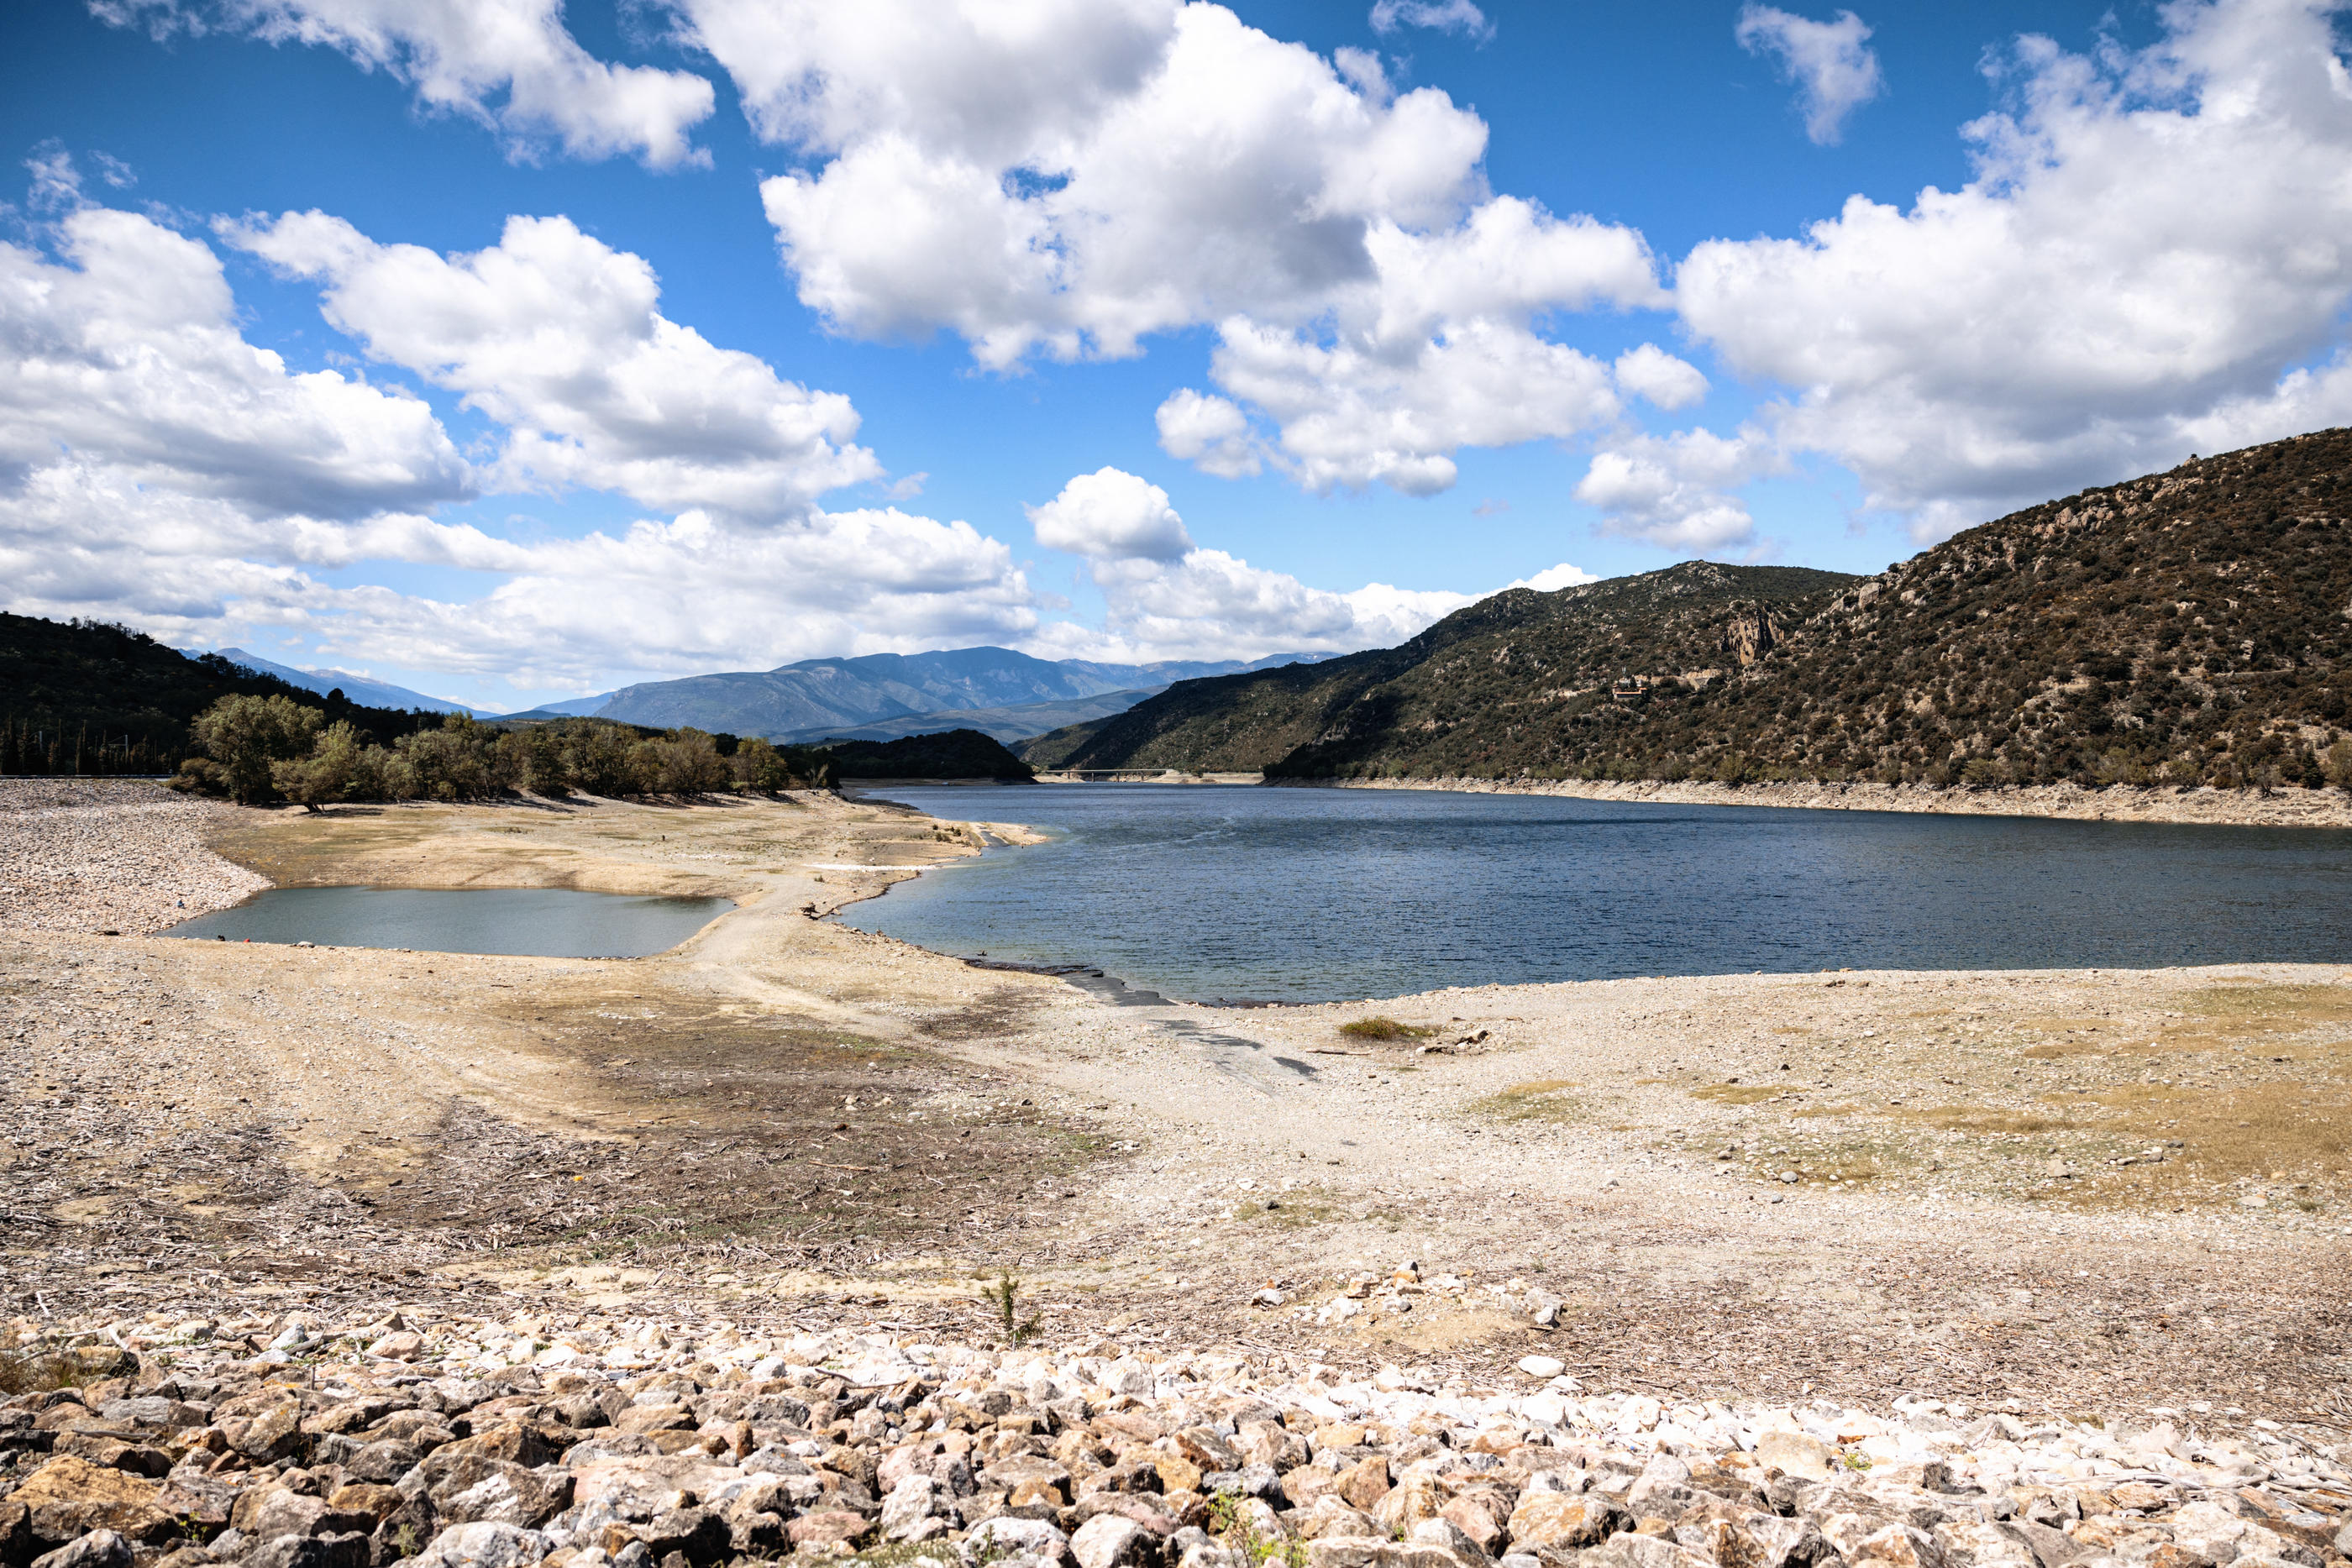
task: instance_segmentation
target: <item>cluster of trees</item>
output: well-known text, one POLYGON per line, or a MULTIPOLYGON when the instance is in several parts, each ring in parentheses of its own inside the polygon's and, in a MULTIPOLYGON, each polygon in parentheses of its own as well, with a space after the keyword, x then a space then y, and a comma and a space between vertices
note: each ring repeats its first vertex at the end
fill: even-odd
POLYGON ((226 696, 195 716, 189 727, 203 754, 185 759, 173 786, 254 804, 287 800, 316 810, 337 802, 478 800, 521 791, 558 798, 576 791, 603 796, 688 795, 832 787, 832 759, 824 751, 685 728, 659 732, 591 718, 509 727, 485 724, 462 714, 446 715, 438 727, 417 727, 384 747, 354 725, 279 695, 238 695, 226 696))

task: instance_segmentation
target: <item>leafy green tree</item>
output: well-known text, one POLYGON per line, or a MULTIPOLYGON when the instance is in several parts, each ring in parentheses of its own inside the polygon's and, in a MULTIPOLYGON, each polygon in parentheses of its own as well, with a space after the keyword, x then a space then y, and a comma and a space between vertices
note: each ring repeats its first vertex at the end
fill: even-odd
POLYGON ((465 714, 450 714, 439 730, 420 730, 396 742, 399 758, 406 764, 416 798, 449 801, 485 798, 501 787, 492 760, 497 734, 465 714))
POLYGON ((633 732, 615 724, 591 721, 568 729, 563 739, 565 776, 572 787, 595 796, 613 797, 641 792, 633 732))
POLYGON ((730 788, 733 784, 734 773, 709 734, 690 727, 671 731, 659 737, 640 742, 635 748, 641 788, 658 793, 682 795, 708 793, 730 788))
POLYGON ((287 799, 316 812, 328 803, 404 799, 411 792, 409 770, 397 754, 367 743, 349 721, 337 721, 320 732, 309 758, 272 765, 273 786, 287 799))
POLYGON ((325 717, 320 710, 301 706, 281 695, 231 695, 219 700, 194 718, 190 728, 216 766, 219 785, 240 804, 255 804, 273 798, 273 765, 304 757, 325 717))
POLYGON ((514 787, 545 797, 559 798, 569 794, 572 785, 562 734, 551 725, 537 724, 509 731, 499 738, 497 745, 501 771, 514 787))

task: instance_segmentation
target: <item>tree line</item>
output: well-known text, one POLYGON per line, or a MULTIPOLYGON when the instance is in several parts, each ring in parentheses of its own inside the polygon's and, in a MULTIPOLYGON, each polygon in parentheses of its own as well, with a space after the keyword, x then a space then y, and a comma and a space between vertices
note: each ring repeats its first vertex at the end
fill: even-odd
POLYGON ((87 720, 78 725, 71 736, 29 717, 0 716, 0 776, 138 776, 167 771, 167 754, 147 735, 100 728, 94 732, 87 720))
POLYGON ((688 795, 832 788, 834 761, 824 750, 683 728, 658 731, 587 718, 503 727, 456 713, 381 746, 368 731, 280 695, 236 694, 221 698, 192 720, 192 738, 203 753, 184 759, 171 787, 255 805, 290 801, 314 810, 339 802, 480 800, 525 791, 547 797, 688 795))

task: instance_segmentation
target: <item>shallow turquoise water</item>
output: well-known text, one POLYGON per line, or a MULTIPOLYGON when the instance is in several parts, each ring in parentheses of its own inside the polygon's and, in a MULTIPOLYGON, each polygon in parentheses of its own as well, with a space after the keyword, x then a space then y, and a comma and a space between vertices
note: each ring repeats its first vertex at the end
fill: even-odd
POLYGON ((560 889, 478 889, 446 890, 336 886, 268 890, 232 908, 198 917, 163 933, 168 936, 289 944, 305 940, 322 946, 531 956, 632 957, 649 956, 677 945, 736 905, 726 899, 626 895, 560 889))
POLYGON ((1394 996, 1446 986, 1828 967, 1957 968, 2129 967, 2252 961, 2352 961, 2352 832, 1750 808, 1702 808, 1433 792, 1103 784, 998 789, 891 789, 884 794, 946 818, 1021 821, 1055 833, 1054 841, 951 863, 845 912, 850 923, 951 954, 1040 964, 1091 963, 1132 983, 1192 998, 1339 999, 1394 996))

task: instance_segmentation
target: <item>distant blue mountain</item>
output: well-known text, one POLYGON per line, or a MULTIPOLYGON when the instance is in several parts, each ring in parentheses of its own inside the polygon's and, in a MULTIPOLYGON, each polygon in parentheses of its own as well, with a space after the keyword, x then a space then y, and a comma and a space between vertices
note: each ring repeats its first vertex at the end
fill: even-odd
POLYGON ((349 700, 359 705, 389 708, 478 714, 483 711, 451 700, 434 697, 404 687, 353 674, 333 670, 303 670, 278 664, 233 646, 218 651, 221 656, 238 665, 281 679, 288 684, 323 695, 339 687, 349 700))
MULTIPOLYGON (((880 727, 894 736, 954 727, 957 714, 984 710, 993 729, 1024 729, 1022 709, 1037 708, 1038 734, 1071 721, 1068 706, 1082 699, 1105 699, 1114 704, 1100 712, 1120 711, 1178 681, 1314 661, 1318 655, 1280 654, 1255 661, 1172 661, 1138 665, 1075 660, 1045 661, 1006 648, 984 646, 960 650, 803 661, 769 671, 713 674, 624 687, 593 711, 593 716, 652 727, 682 727, 778 739, 880 727)), ((539 711, 577 711, 569 705, 548 705, 539 711)))

